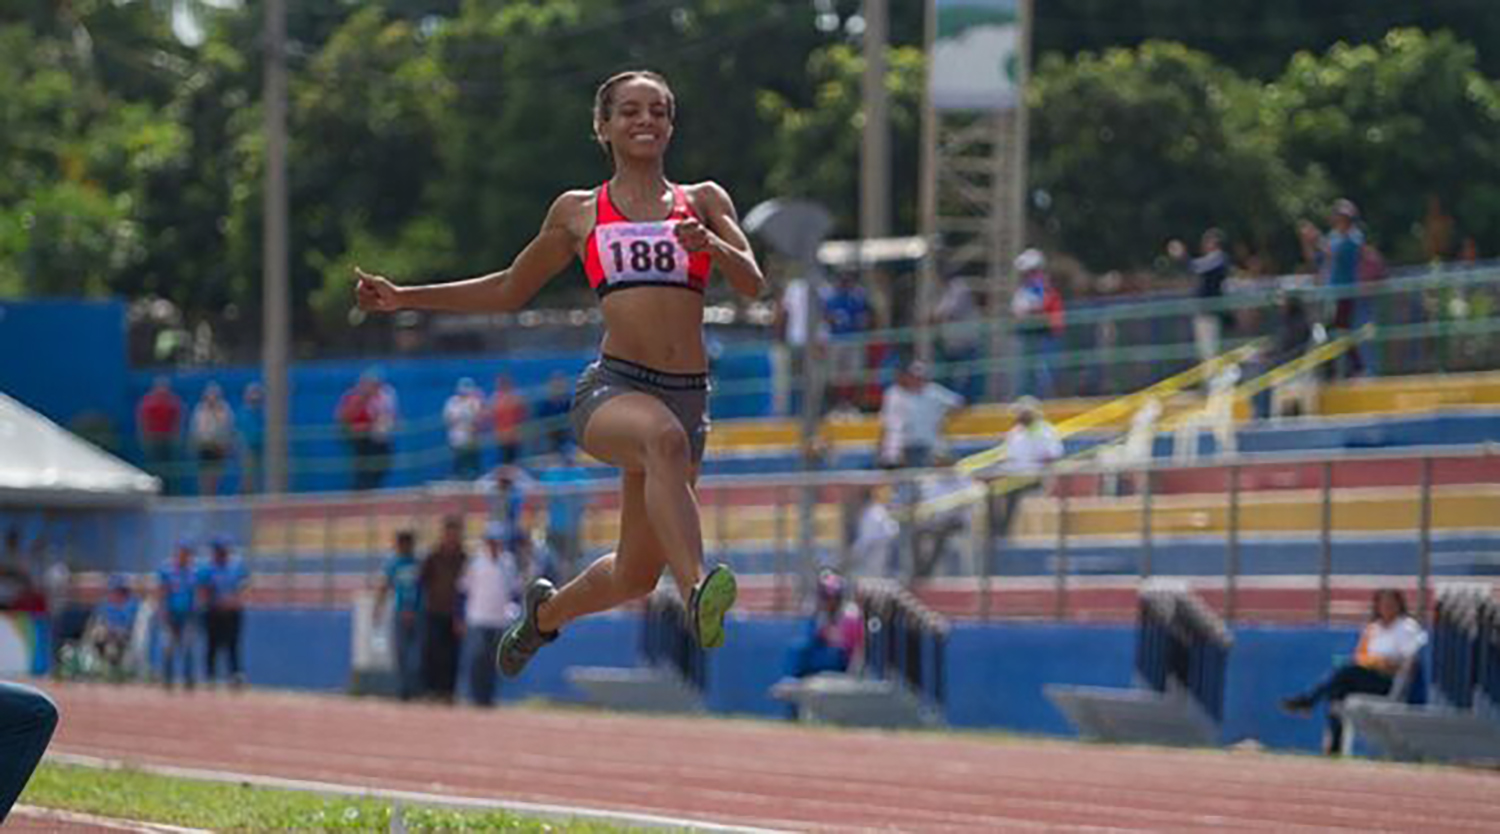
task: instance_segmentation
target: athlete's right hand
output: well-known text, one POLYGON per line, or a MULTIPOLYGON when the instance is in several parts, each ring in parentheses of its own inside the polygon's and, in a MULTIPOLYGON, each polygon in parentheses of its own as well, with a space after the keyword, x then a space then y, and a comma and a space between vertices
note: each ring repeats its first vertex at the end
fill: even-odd
POLYGON ((357 280, 355 291, 357 303, 360 309, 367 311, 388 312, 400 309, 401 305, 399 298, 400 290, 393 283, 383 276, 368 273, 355 265, 357 280))

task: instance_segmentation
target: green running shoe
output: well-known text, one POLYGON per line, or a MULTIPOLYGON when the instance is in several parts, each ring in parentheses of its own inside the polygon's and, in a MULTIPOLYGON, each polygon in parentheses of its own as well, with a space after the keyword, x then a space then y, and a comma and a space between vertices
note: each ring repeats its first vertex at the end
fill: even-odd
POLYGON ((536 578, 529 584, 524 596, 524 615, 508 628, 502 637, 497 652, 497 666, 507 678, 517 677, 541 647, 555 640, 559 632, 543 632, 537 624, 539 606, 556 594, 555 586, 546 578, 536 578))
POLYGON ((719 564, 707 573, 693 590, 689 600, 688 609, 689 625, 702 648, 713 649, 722 646, 725 640, 724 619, 737 599, 737 584, 734 574, 727 565, 719 564))

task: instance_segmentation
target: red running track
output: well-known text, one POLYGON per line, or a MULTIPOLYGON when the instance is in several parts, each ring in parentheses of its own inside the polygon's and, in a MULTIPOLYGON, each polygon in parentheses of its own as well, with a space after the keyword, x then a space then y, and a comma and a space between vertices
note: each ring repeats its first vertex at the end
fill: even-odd
POLYGON ((1500 773, 1262 754, 1093 746, 1061 741, 1000 740, 944 734, 814 730, 775 722, 635 717, 578 710, 507 708, 489 711, 286 693, 165 693, 155 689, 72 684, 50 687, 64 715, 54 746, 61 751, 150 764, 205 768, 278 777, 673 816, 692 820, 788 829, 1013 830, 1045 829, 1164 830, 1348 830, 1500 831, 1500 773))

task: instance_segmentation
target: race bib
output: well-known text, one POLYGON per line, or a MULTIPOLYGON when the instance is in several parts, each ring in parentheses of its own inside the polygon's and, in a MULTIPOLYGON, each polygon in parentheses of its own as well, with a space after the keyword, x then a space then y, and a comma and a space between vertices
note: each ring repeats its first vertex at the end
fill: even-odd
POLYGON ((612 286, 639 282, 688 284, 688 254, 677 240, 673 230, 675 223, 668 221, 651 223, 613 223, 597 227, 595 233, 599 259, 603 268, 605 284, 612 286))

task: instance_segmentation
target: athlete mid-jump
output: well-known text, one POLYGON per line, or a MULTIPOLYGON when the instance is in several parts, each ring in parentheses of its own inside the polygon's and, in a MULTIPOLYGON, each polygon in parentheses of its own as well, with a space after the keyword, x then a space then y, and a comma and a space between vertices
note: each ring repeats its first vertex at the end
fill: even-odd
POLYGON ((577 256, 600 299, 606 330, 599 357, 577 380, 571 415, 575 432, 588 454, 622 469, 621 536, 616 553, 605 555, 560 590, 543 578, 527 586, 523 615, 503 636, 497 661, 506 675, 517 675, 535 653, 572 620, 650 594, 665 566, 688 602, 689 626, 705 649, 724 643, 724 618, 737 597, 735 576, 722 564, 703 574, 701 530, 695 483, 707 435, 707 359, 702 337, 703 293, 715 266, 739 294, 756 298, 765 283, 727 192, 713 181, 681 186, 666 179, 663 159, 674 130, 675 98, 665 79, 654 72, 634 71, 611 76, 596 91, 594 133, 613 161, 614 177, 596 189, 567 191, 554 201, 539 233, 506 270, 472 279, 433 285, 400 287, 383 277, 358 270, 357 299, 366 310, 513 311, 523 307, 545 283, 577 256))

